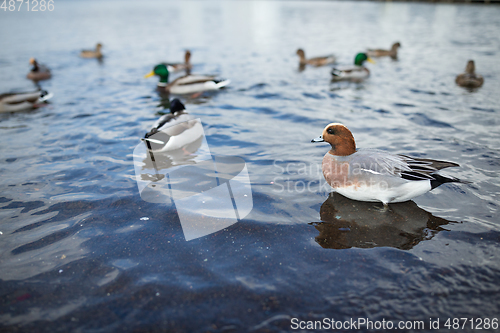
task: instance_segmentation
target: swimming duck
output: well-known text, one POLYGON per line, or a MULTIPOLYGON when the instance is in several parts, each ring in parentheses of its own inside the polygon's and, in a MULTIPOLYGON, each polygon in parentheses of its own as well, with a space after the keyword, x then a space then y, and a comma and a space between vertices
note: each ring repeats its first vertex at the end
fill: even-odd
POLYGON ((341 69, 333 68, 331 73, 332 75, 332 81, 340 81, 344 80, 357 81, 361 81, 369 77, 370 73, 368 69, 362 65, 366 61, 372 63, 376 63, 372 59, 368 57, 366 53, 358 53, 354 59, 354 63, 355 67, 341 69))
POLYGON ((455 81, 457 85, 468 88, 478 88, 482 86, 484 82, 484 80, 482 76, 478 74, 475 74, 475 64, 473 60, 469 60, 466 67, 465 73, 460 74, 457 76, 455 81))
POLYGON ((392 46, 390 50, 378 49, 368 49, 367 52, 368 56, 373 57, 381 57, 388 56, 394 59, 397 59, 398 54, 398 50, 401 46, 402 45, 398 42, 397 42, 392 45, 392 46))
POLYGON ((300 66, 304 66, 308 64, 317 67, 323 66, 329 64, 335 63, 337 61, 336 60, 335 56, 331 55, 306 59, 304 50, 299 48, 296 52, 296 53, 299 57, 299 64, 300 66))
POLYGON ((33 66, 31 70, 27 75, 27 78, 34 81, 39 81, 49 79, 51 78, 51 73, 49 69, 44 65, 38 63, 35 58, 31 58, 29 62, 33 66))
POLYGON ((163 63, 161 64, 166 65, 168 70, 172 73, 184 70, 189 71, 191 70, 192 66, 190 62, 191 54, 189 50, 186 50, 185 55, 185 59, 184 63, 163 63))
POLYGON ((101 52, 102 45, 101 43, 97 43, 95 50, 82 50, 80 54, 81 57, 86 58, 102 58, 103 56, 103 54, 101 52))
POLYGON ((0 95, 0 113, 9 112, 13 112, 29 110, 38 107, 37 103, 41 103, 52 97, 52 94, 49 94, 47 91, 41 90, 40 91, 25 93, 9 93, 0 95))
POLYGON ((147 78, 155 75, 160 77, 157 87, 173 94, 189 94, 206 91, 217 90, 226 86, 230 83, 230 80, 215 80, 216 76, 191 74, 180 77, 168 84, 169 76, 169 71, 166 65, 160 64, 155 66, 153 70, 144 77, 147 78))
POLYGON ((449 167, 459 167, 457 163, 429 159, 415 158, 403 155, 396 155, 384 151, 368 149, 357 150, 353 135, 348 128, 339 123, 331 123, 325 127, 320 137, 312 140, 312 142, 328 142, 332 147, 325 155, 322 162, 322 170, 327 183, 334 188, 337 193, 354 200, 372 202, 383 202, 385 209, 389 203, 403 202, 425 193, 445 183, 451 182, 468 183, 456 178, 439 174, 438 170, 449 167))
POLYGON ((200 139, 203 135, 203 129, 201 124, 198 119, 196 119, 185 111, 185 107, 179 99, 173 99, 170 103, 170 114, 163 115, 161 118, 157 120, 149 132, 145 134, 143 141, 145 141, 150 150, 163 152, 186 148, 190 144, 200 139))

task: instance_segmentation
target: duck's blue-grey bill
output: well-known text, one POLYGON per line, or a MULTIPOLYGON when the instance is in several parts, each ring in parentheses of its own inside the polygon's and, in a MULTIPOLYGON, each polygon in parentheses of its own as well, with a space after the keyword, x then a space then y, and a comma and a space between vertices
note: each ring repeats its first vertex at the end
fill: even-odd
POLYGON ((316 138, 311 140, 311 142, 324 142, 324 138, 323 140, 322 136, 320 136, 316 138))

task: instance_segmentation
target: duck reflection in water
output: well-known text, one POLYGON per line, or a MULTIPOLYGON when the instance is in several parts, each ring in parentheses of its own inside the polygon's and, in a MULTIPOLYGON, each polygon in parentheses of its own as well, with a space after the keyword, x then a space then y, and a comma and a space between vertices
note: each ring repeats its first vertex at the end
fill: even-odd
POLYGON ((409 250, 423 240, 429 240, 440 231, 447 230, 441 227, 453 222, 434 216, 430 213, 420 208, 413 201, 391 204, 390 209, 381 214, 373 203, 351 200, 333 191, 328 198, 322 205, 320 211, 321 223, 311 223, 320 233, 314 238, 318 244, 324 248, 341 249, 346 249, 354 247, 359 248, 392 247, 405 250, 409 250))

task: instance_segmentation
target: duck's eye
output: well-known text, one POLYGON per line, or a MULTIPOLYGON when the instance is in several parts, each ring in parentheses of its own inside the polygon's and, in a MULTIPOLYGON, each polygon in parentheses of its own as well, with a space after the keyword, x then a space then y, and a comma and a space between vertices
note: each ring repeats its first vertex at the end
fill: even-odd
POLYGON ((327 130, 328 135, 329 134, 334 135, 335 133, 334 129, 330 128, 328 129, 327 130))

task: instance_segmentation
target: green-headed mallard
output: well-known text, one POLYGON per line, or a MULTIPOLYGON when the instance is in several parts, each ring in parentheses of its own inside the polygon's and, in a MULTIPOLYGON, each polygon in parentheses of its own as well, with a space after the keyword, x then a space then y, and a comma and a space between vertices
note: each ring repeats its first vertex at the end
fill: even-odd
POLYGON ((188 50, 186 50, 185 55, 185 59, 184 63, 162 63, 162 64, 167 66, 167 68, 171 73, 181 71, 183 70, 190 71, 192 67, 191 62, 190 64, 191 52, 188 50))
POLYGON ((455 81, 457 85, 467 88, 477 88, 482 86, 484 82, 484 80, 482 76, 478 74, 475 73, 475 64, 473 60, 469 60, 468 62, 464 73, 457 75, 456 79, 455 81))
POLYGON ((97 43, 95 50, 82 50, 80 54, 81 57, 86 58, 102 58, 103 56, 103 54, 101 52, 102 45, 101 43, 97 43))
POLYGON ((27 78, 34 81, 39 81, 49 79, 51 78, 51 73, 49 69, 44 65, 38 63, 35 58, 31 58, 29 62, 33 66, 31 70, 27 75, 27 78))
POLYGON ((373 63, 375 62, 364 53, 358 53, 355 58, 354 63, 355 66, 350 68, 342 68, 344 69, 333 68, 331 73, 332 75, 332 81, 340 81, 344 80, 357 81, 361 81, 369 77, 370 73, 368 69, 362 65, 366 61, 373 63))
POLYGON ((336 62, 336 60, 335 56, 331 55, 306 59, 304 50, 303 49, 299 49, 295 52, 299 57, 299 66, 311 65, 317 67, 323 66, 328 64, 332 64, 336 62))
POLYGON ((155 75, 160 77, 160 79, 157 85, 159 89, 163 89, 172 94, 191 94, 206 91, 217 90, 228 85, 231 80, 217 80, 216 76, 208 75, 201 75, 191 74, 180 77, 169 83, 169 71, 166 65, 160 64, 155 66, 153 70, 144 77, 147 78, 155 75))
POLYGON ((0 113, 13 112, 29 110, 37 107, 37 103, 41 103, 47 100, 53 96, 46 91, 40 90, 40 91, 25 93, 8 93, 0 95, 0 113))
POLYGON ((394 59, 397 59, 398 54, 398 50, 401 46, 402 45, 398 42, 397 42, 392 45, 392 46, 390 50, 378 49, 368 49, 367 52, 368 56, 373 57, 381 57, 388 56, 394 59))

